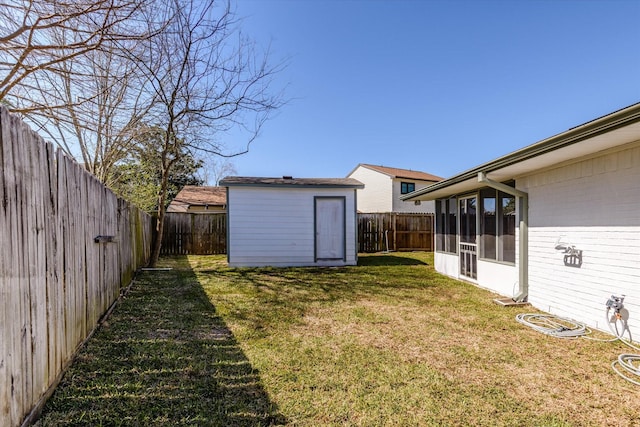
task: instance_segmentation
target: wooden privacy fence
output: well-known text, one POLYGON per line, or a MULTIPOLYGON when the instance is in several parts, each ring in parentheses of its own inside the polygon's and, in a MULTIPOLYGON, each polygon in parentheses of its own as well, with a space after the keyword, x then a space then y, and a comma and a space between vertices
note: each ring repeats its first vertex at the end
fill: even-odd
POLYGON ((134 271, 149 258, 151 227, 151 217, 117 197, 80 166, 46 143, 15 116, 0 107, 0 284, 0 426, 16 426, 30 421, 30 417, 57 383, 78 347, 91 333, 101 317, 119 296, 121 286, 132 279, 134 271))
POLYGON ((190 254, 201 255, 226 254, 226 213, 169 213, 165 214, 165 220, 161 253, 167 255, 186 255, 190 254))
MULTIPOLYGON (((358 213, 358 236, 359 252, 404 251, 416 250, 427 251, 433 251, 434 233, 434 214, 394 213, 358 213)), ((166 213, 161 253, 165 255, 185 255, 192 254, 197 255, 226 254, 226 230, 227 220, 226 213, 166 213)))
POLYGON ((434 251, 434 214, 398 213, 358 213, 358 236, 359 252, 402 251, 418 250, 423 251, 434 251))

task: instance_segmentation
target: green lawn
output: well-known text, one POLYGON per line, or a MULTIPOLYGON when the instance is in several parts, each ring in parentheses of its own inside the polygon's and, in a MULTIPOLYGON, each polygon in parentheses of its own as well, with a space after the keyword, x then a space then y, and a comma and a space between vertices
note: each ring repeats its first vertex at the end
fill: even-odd
POLYGON ((514 321, 517 313, 536 311, 529 307, 503 308, 491 302, 497 296, 477 287, 437 275, 432 266, 432 253, 399 253, 360 256, 359 266, 341 268, 229 269, 224 258, 199 256, 166 258, 161 261, 173 271, 140 273, 127 296, 81 352, 47 406, 39 425, 154 425, 431 426, 563 426, 640 425, 640 401, 637 387, 617 377, 609 364, 627 348, 621 344, 578 340, 560 340, 536 332, 514 321))

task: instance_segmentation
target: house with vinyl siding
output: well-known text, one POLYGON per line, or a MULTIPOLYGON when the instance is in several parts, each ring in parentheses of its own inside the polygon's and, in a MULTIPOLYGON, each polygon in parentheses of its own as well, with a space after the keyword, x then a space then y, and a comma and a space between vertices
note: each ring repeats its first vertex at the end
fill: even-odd
POLYGON ((298 266, 344 266, 357 264, 357 228, 356 191, 365 187, 358 180, 347 178, 295 178, 286 176, 281 178, 241 177, 226 177, 219 184, 227 188, 227 207, 228 211, 227 234, 227 255, 229 265, 233 267, 250 267, 269 266, 281 267, 298 266))
POLYGON ((404 196, 405 201, 434 201, 436 210, 436 238, 435 267, 440 273, 477 284, 515 301, 527 301, 535 307, 550 313, 581 321, 592 327, 606 331, 609 327, 604 305, 611 295, 623 296, 630 330, 640 334, 640 103, 596 119, 404 196))
POLYGON ((421 189, 441 180, 443 178, 424 172, 385 166, 381 166, 361 163, 356 166, 346 177, 356 179, 364 184, 364 188, 358 191, 358 211, 365 213, 392 212, 407 213, 434 213, 434 202, 430 201, 423 202, 418 200, 409 202, 403 202, 399 196, 421 189))

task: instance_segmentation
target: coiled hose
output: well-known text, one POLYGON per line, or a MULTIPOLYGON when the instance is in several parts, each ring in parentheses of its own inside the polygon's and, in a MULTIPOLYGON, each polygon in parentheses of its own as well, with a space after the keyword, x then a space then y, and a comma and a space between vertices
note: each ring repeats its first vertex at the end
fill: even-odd
POLYGON ((535 330, 544 334, 560 338, 565 338, 574 339, 586 335, 589 331, 585 325, 570 319, 548 314, 526 313, 516 315, 517 321, 535 330))
MULTIPOLYGON (((613 361, 611 365, 612 369, 622 378, 636 385, 640 385, 640 355, 636 354, 623 353, 619 355, 617 360, 613 361)), ((616 320, 612 322, 609 316, 610 309, 607 307, 606 316, 610 331, 622 342, 626 345, 635 350, 640 351, 640 348, 632 343, 631 335, 626 320, 616 314, 615 318, 616 320), (629 332, 629 340, 624 339, 625 332, 629 332), (618 327, 618 323, 621 323, 621 332, 618 327)))
MULTIPOLYGON (((559 338, 570 339, 584 338, 599 341, 610 342, 619 340, 628 346, 636 350, 640 351, 640 347, 633 345, 631 339, 628 340, 624 339, 624 334, 629 331, 626 321, 618 317, 617 318, 622 324, 622 331, 618 327, 617 321, 611 323, 609 315, 610 308, 607 308, 606 315, 609 328, 616 338, 603 340, 591 338, 587 336, 591 331, 582 323, 566 318, 548 314, 528 313, 519 314, 515 317, 518 322, 544 334, 559 338)), ((622 378, 636 385, 640 385, 640 355, 632 354, 621 354, 611 365, 613 370, 622 378)))
POLYGON ((618 359, 611 363, 612 368, 619 376, 628 381, 636 385, 640 385, 640 355, 634 354, 619 354, 618 359), (631 376, 635 376, 636 380, 635 378, 631 376))

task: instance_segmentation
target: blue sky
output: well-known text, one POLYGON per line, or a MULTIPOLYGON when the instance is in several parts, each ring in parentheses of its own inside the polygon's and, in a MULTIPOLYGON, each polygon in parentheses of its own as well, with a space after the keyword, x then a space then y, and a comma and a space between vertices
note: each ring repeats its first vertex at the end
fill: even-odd
POLYGON ((286 86, 286 96, 292 100, 267 124, 247 155, 231 159, 239 176, 344 177, 360 162, 417 170, 448 177, 588 121, 640 101, 640 0, 586 1, 527 1, 347 0, 237 0, 237 14, 244 18, 241 30, 266 48, 270 43, 273 61, 288 58, 289 66, 278 75, 277 85, 286 86))

